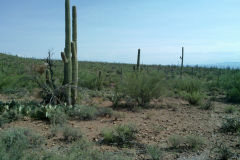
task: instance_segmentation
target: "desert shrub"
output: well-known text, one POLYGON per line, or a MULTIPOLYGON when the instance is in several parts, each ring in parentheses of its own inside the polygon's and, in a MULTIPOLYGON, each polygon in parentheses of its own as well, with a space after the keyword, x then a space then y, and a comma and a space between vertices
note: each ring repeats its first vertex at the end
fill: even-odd
POLYGON ((186 137, 185 142, 188 146, 189 148, 194 149, 199 149, 200 148, 205 144, 203 138, 200 137, 195 135, 190 135, 186 137))
POLYGON ((21 159, 25 156, 24 151, 28 149, 33 149, 38 147, 42 144, 43 140, 40 136, 34 134, 29 130, 21 128, 11 128, 1 132, 0 137, 0 154, 7 159, 15 160, 20 159, 21 159))
POLYGON ((174 148, 178 148, 184 143, 185 139, 183 136, 177 135, 173 135, 168 138, 168 142, 170 145, 170 147, 174 148))
POLYGON ((121 125, 119 126, 118 126, 114 129, 106 129, 102 131, 101 135, 103 136, 103 140, 102 142, 106 144, 121 146, 128 146, 132 144, 136 137, 135 136, 136 132, 137 132, 136 128, 132 125, 121 125))
POLYGON ((234 155, 230 149, 231 148, 229 148, 224 145, 221 145, 217 147, 218 158, 221 160, 227 160, 233 157, 234 155))
POLYGON ((151 157, 151 160, 162 160, 163 158, 163 151, 156 145, 149 145, 151 146, 147 146, 146 150, 147 154, 151 157))
POLYGON ((231 88, 233 89, 229 89, 227 92, 227 100, 230 102, 236 103, 240 102, 240 89, 236 88, 231 88))
POLYGON ((182 95, 184 98, 185 99, 191 104, 193 105, 197 105, 201 104, 202 98, 203 100, 203 95, 199 92, 191 92, 193 93, 182 92, 182 95))
POLYGON ((175 88, 177 89, 177 93, 182 97, 187 100, 190 104, 195 105, 199 105, 204 96, 201 92, 201 88, 202 86, 201 82, 198 79, 186 77, 184 78, 176 81, 175 88))
POLYGON ((68 125, 63 125, 65 126, 59 125, 53 125, 51 128, 50 132, 50 137, 60 136, 59 137, 61 138, 59 139, 69 143, 76 141, 78 141, 82 139, 83 138, 83 134, 79 128, 75 128, 68 125))
POLYGON ((200 80, 196 78, 185 77, 185 78, 178 80, 180 79, 176 80, 175 88, 177 89, 178 93, 179 92, 183 91, 189 93, 200 92, 201 88, 202 85, 200 80))
POLYGON ((240 118, 238 117, 232 117, 228 118, 225 118, 225 119, 222 124, 221 129, 221 131, 226 132, 230 132, 234 133, 240 131, 240 118))
POLYGON ((67 126, 63 127, 63 132, 62 130, 63 134, 63 137, 66 142, 71 142, 76 141, 82 138, 83 136, 82 131, 81 133, 80 129, 75 128, 67 126))
POLYGON ((127 75, 123 78, 122 82, 117 85, 119 85, 118 87, 121 93, 132 98, 140 105, 144 106, 148 103, 149 103, 151 99, 155 98, 159 98, 163 93, 164 87, 164 82, 162 76, 156 73, 153 73, 149 74, 142 72, 144 73, 139 73, 127 75))
POLYGON ((232 106, 228 106, 224 109, 225 111, 225 113, 232 114, 230 113, 234 113, 238 110, 237 109, 236 107, 231 105, 232 106))
POLYGON ((43 107, 37 107, 33 109, 30 111, 30 117, 38 120, 48 120, 48 118, 46 116, 46 109, 43 107))
POLYGON ((80 72, 79 75, 79 77, 81 77, 78 82, 78 84, 79 86, 84 87, 90 89, 94 89, 101 90, 103 86, 103 80, 104 82, 103 75, 100 76, 95 73, 85 72, 80 72))
POLYGON ((11 123, 10 122, 16 121, 22 118, 22 115, 16 110, 8 110, 10 111, 6 111, 1 115, 0 116, 0 128, 3 124, 7 123, 11 123))
POLYGON ((98 113, 98 111, 96 107, 87 106, 77 105, 79 106, 74 106, 73 108, 68 110, 67 113, 69 116, 69 117, 81 120, 91 120, 96 118, 98 113))
POLYGON ((54 125, 64 125, 66 123, 67 119, 67 115, 62 110, 58 109, 54 110, 53 110, 49 112, 49 119, 51 124, 54 125))
POLYGON ((240 74, 233 74, 229 73, 229 74, 222 75, 220 78, 220 83, 223 89, 226 93, 226 99, 230 102, 236 103, 240 102, 240 74))
POLYGON ((210 99, 208 100, 204 103, 201 105, 201 109, 206 110, 213 110, 214 108, 214 104, 212 100, 210 99))
POLYGON ((4 77, 0 82, 0 89, 2 93, 10 93, 10 94, 24 91, 24 92, 31 91, 32 89, 37 87, 37 85, 33 82, 31 81, 31 77, 27 75, 23 74, 24 75, 18 75, 4 76, 4 77), (27 88, 27 91, 26 90, 27 88))
POLYGON ((169 137, 168 141, 170 145, 170 147, 174 148, 175 149, 183 147, 190 149, 198 149, 200 148, 205 144, 203 138, 200 137, 195 135, 189 135, 184 137, 184 136, 177 135, 173 135, 169 137))
MULTIPOLYGON (((56 120, 57 118, 55 114, 58 114, 59 115, 64 112, 64 106, 52 105, 43 105, 39 106, 31 107, 30 114, 29 112, 30 117, 35 119, 42 120, 50 121, 51 119, 52 123, 54 121, 58 121, 56 120)), ((58 118, 62 118, 64 117, 60 117, 58 118)))
POLYGON ((107 116, 111 117, 113 114, 113 109, 112 108, 104 107, 100 107, 96 108, 98 109, 98 114, 97 115, 101 117, 106 117, 107 116))
POLYGON ((82 160, 124 160, 131 160, 134 159, 128 156, 124 155, 124 153, 112 152, 102 152, 96 149, 94 149, 92 143, 91 143, 85 139, 80 139, 82 140, 79 140, 71 147, 66 155, 67 159, 72 160, 77 160, 75 159, 82 160))

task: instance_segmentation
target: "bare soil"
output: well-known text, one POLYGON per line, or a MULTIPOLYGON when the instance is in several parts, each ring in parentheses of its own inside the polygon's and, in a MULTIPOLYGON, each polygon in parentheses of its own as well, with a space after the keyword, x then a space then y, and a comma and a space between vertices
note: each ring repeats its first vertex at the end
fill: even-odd
MULTIPOLYGON (((215 108, 214 110, 202 110, 198 107, 189 105, 187 101, 175 98, 163 98, 165 99, 157 100, 154 102, 158 107, 151 109, 142 109, 137 112, 134 112, 122 109, 117 111, 122 116, 117 118, 116 117, 110 118, 109 117, 99 118, 97 120, 87 121, 68 121, 69 124, 76 128, 80 129, 90 141, 94 142, 98 142, 101 138, 100 134, 103 129, 107 128, 111 128, 121 124, 135 124, 139 131, 137 134, 137 140, 138 144, 148 145, 149 144, 158 144, 165 152, 165 160, 182 159, 214 159, 214 155, 211 151, 211 149, 222 143, 234 149, 234 152, 240 154, 240 150, 236 146, 238 140, 236 135, 232 134, 221 133, 219 129, 225 116, 224 109, 227 105, 221 102, 214 102, 215 108), (181 151, 169 149, 168 137, 172 135, 198 135, 204 138, 206 144, 203 148, 197 151, 181 150, 181 151)), ((33 120, 25 117, 24 120, 14 122, 5 125, 3 129, 11 127, 23 127, 32 129, 46 138, 46 148, 51 150, 54 149, 61 148, 67 145, 56 138, 49 138, 51 126, 45 122, 33 120)), ((148 159, 148 157, 138 149, 134 147, 130 149, 114 147, 103 145, 99 145, 96 143, 96 147, 103 151, 110 150, 112 151, 125 150, 132 152, 136 154, 136 159, 148 159)), ((100 98, 93 99, 93 103, 103 107, 109 107, 112 105, 110 101, 105 101, 100 98)))

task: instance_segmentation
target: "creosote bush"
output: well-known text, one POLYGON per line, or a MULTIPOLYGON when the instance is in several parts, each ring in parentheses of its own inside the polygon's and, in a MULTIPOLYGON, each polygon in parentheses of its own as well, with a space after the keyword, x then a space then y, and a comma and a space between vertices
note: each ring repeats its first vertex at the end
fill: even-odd
POLYGON ((181 94, 184 98, 185 99, 191 104, 194 105, 200 105, 201 103, 202 98, 203 100, 203 95, 199 92, 188 93, 186 92, 182 92, 181 94))
POLYGON ((105 144, 107 144, 119 146, 131 146, 136 137, 135 136, 136 132, 137 134, 137 129, 132 125, 120 125, 113 129, 107 129, 103 130, 101 134, 103 138, 102 142, 105 144))
POLYGON ((178 148, 184 143, 184 139, 185 140, 183 136, 177 135, 172 135, 168 138, 168 142, 172 148, 178 148))
POLYGON ((204 103, 202 104, 200 108, 204 110, 214 110, 214 104, 212 100, 210 99, 209 99, 204 103))
POLYGON ((39 136, 35 134, 31 131, 27 129, 19 128, 10 128, 0 133, 0 157, 7 160, 9 159, 14 160, 21 159, 26 156, 25 155, 24 152, 25 150, 38 148, 43 143, 43 139, 39 136))
POLYGON ((185 78, 176 81, 175 88, 177 89, 177 93, 182 97, 187 100, 190 104, 194 105, 198 105, 202 103, 201 102, 204 96, 201 92, 201 88, 202 84, 201 83, 198 79, 194 78, 185 77, 185 78))
POLYGON ((160 146, 154 145, 149 145, 151 146, 147 146, 146 150, 147 154, 151 157, 151 160, 162 160, 163 158, 163 151, 158 147, 160 146))
POLYGON ((105 76, 101 74, 101 77, 98 77, 100 76, 96 74, 98 73, 92 73, 85 71, 81 72, 79 72, 79 77, 82 77, 78 80, 78 84, 81 88, 82 87, 94 90, 101 90, 103 87, 104 77, 105 76))
POLYGON ((233 133, 240 132, 240 117, 232 117, 228 118, 225 118, 225 120, 223 122, 220 130, 223 132, 231 132, 233 133))
POLYGON ((170 147, 175 149, 186 148, 193 149, 193 150, 201 148, 205 143, 202 137, 201 137, 194 135, 183 136, 177 135, 173 135, 169 137, 168 141, 170 145, 170 147))
POLYGON ((113 110, 111 108, 99 107, 89 106, 85 106, 77 105, 79 106, 75 106, 72 108, 68 109, 67 113, 69 116, 70 117, 75 119, 84 120, 92 120, 97 118, 98 117, 109 116, 110 118, 113 114, 113 110))
POLYGON ((77 134, 67 134, 68 140, 75 141, 70 147, 69 145, 69 150, 64 151, 60 154, 55 151, 45 150, 41 145, 43 142, 42 138, 37 135, 33 134, 30 130, 19 128, 12 128, 4 131, 0 132, 0 159, 3 160, 67 160, 65 159, 72 160, 106 160, 104 159, 111 160, 133 160, 130 154, 122 152, 102 152, 94 148, 92 143, 91 143, 84 138, 78 138, 73 140, 71 137, 75 136, 77 134))
POLYGON ((54 125, 64 125, 66 122, 68 118, 64 111, 63 111, 59 109, 55 109, 57 110, 53 110, 49 112, 49 119, 51 124, 54 125))
POLYGON ((82 131, 81 133, 80 129, 74 128, 69 126, 65 126, 65 128, 64 126, 62 130, 63 134, 63 137, 66 142, 71 142, 76 141, 82 138, 83 136, 82 131))
POLYGON ((234 156, 233 152, 228 147, 224 145, 221 145, 217 147, 218 158, 221 160, 228 160, 234 156))
POLYGON ((225 109, 225 113, 231 114, 236 112, 237 110, 237 108, 236 107, 231 105, 232 106, 227 106, 225 109))
POLYGON ((56 136, 60 137, 60 140, 64 140, 62 141, 69 143, 77 141, 83 139, 83 135, 80 129, 79 128, 75 128, 68 125, 61 126, 59 125, 55 125, 51 127, 51 132, 50 137, 54 137, 56 136))
POLYGON ((148 103, 153 99, 155 98, 159 98, 162 94, 163 96, 164 86, 164 81, 163 77, 159 74, 155 73, 156 74, 152 73, 150 73, 140 72, 129 75, 125 75, 123 79, 118 85, 119 92, 123 94, 124 95, 128 96, 135 100, 140 106, 144 106, 148 103))

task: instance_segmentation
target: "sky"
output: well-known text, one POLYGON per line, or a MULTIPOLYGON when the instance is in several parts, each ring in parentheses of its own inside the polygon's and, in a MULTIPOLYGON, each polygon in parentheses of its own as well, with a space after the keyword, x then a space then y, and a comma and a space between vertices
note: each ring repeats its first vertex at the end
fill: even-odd
MULTIPOLYGON (((225 62, 240 62, 240 0, 71 0, 71 5, 76 5, 78 13, 78 60, 83 61, 95 61, 129 63, 136 63, 137 53, 137 49, 141 47, 141 64, 180 64, 181 46, 185 46, 185 64, 193 65, 200 64, 213 64, 225 62)), ((0 0, 0 52, 27 57, 45 58, 49 49, 54 52, 54 58, 60 59, 60 52, 64 50, 65 34, 65 0, 0 0)))

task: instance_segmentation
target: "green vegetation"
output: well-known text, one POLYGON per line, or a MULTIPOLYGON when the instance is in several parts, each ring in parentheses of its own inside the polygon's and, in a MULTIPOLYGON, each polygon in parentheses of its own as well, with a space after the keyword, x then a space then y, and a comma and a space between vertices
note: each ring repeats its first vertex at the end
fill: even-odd
POLYGON ((231 105, 232 106, 227 106, 225 109, 225 113, 231 114, 236 112, 237 110, 237 108, 236 107, 231 105))
POLYGON ((147 154, 151 157, 151 160, 162 160, 163 158, 163 151, 156 145, 151 145, 146 147, 148 148, 145 150, 147 150, 147 154))
POLYGON ((200 108, 204 110, 214 110, 214 104, 212 100, 210 99, 206 101, 206 102, 202 104, 200 108))
POLYGON ((201 94, 201 88, 202 84, 201 83, 198 79, 194 78, 187 77, 177 81, 176 84, 177 91, 181 97, 182 97, 187 100, 190 104, 195 105, 199 105, 201 102, 204 96, 202 92, 201 94))
POLYGON ((164 81, 163 76, 152 73, 153 74, 148 74, 143 72, 143 73, 130 74, 125 76, 124 77, 122 81, 120 82, 118 87, 117 87, 122 94, 126 96, 128 96, 134 100, 137 104, 141 106, 145 106, 148 103, 154 98, 159 98, 162 94, 163 96, 164 85, 164 81))
POLYGON ((93 145, 83 138, 79 136, 74 133, 69 134, 69 133, 63 135, 66 136, 67 140, 74 140, 76 143, 72 145, 68 151, 61 154, 59 154, 53 151, 51 152, 45 150, 41 148, 41 144, 43 144, 43 139, 29 130, 20 128, 12 128, 5 131, 1 132, 0 137, 0 159, 7 160, 24 160, 28 159, 35 160, 42 160, 46 159, 51 160, 63 160, 67 159, 72 160, 80 159, 97 160, 102 160, 106 159, 113 160, 120 160, 124 159, 129 160, 134 159, 124 153, 105 152, 101 152, 93 148, 93 145))
POLYGON ((114 129, 107 129, 103 130, 101 134, 103 138, 103 141, 101 141, 105 144, 120 146, 124 147, 125 146, 131 146, 134 142, 137 131, 137 129, 132 125, 122 125, 118 126, 114 129))
POLYGON ((201 137, 194 135, 183 136, 177 135, 173 135, 169 137, 168 141, 171 148, 176 149, 186 148, 195 150, 201 148, 205 143, 202 137, 201 137))
POLYGON ((221 130, 224 132, 230 132, 234 133, 236 132, 240 132, 240 118, 238 117, 232 117, 228 118, 225 118, 225 119, 221 127, 221 130))
POLYGON ((10 129, 3 131, 0 134, 0 156, 2 159, 11 160, 23 159, 26 155, 25 155, 24 151, 37 148, 43 143, 43 139, 39 136, 33 133, 29 130, 21 128, 10 128, 10 129))
POLYGON ((227 160, 233 157, 234 155, 230 149, 224 145, 219 145, 221 146, 218 146, 217 150, 218 156, 220 160, 227 160))

